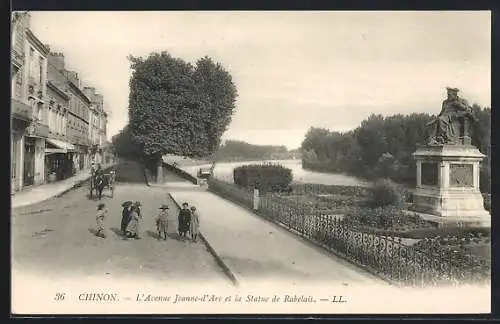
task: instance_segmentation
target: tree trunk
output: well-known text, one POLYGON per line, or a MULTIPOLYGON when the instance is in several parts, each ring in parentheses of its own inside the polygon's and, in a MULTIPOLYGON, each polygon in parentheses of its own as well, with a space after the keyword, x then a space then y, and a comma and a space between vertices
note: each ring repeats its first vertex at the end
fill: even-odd
POLYGON ((162 157, 160 154, 157 160, 157 175, 156 179, 157 184, 163 184, 163 164, 162 157))

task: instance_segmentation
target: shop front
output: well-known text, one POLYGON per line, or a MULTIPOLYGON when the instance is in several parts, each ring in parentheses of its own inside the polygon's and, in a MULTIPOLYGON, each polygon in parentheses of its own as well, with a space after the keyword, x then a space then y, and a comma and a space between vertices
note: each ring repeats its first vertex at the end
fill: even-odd
POLYGON ((73 156, 75 152, 75 146, 67 142, 59 140, 47 138, 46 140, 45 155, 45 160, 46 178, 48 182, 51 182, 66 179, 74 175, 75 171, 73 156))
POLYGON ((25 136, 24 139, 23 174, 23 187, 43 184, 45 181, 45 165, 44 161, 45 139, 43 138, 29 136, 25 136))
MULTIPOLYGON (((12 115, 11 124, 11 132, 10 136, 11 140, 11 190, 12 193, 19 191, 23 188, 24 181, 23 177, 24 173, 24 159, 25 145, 24 143, 26 130, 31 122, 31 107, 16 100, 12 100, 11 111, 12 115)), ((31 173, 32 175, 34 172, 34 165, 31 173)))
POLYGON ((14 130, 11 133, 11 192, 19 191, 22 187, 23 164, 24 146, 24 137, 22 133, 14 130))

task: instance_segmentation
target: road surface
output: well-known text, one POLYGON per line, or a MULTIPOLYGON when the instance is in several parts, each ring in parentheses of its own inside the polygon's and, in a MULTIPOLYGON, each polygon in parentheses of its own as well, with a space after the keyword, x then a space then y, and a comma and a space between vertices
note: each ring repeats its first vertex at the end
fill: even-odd
MULTIPOLYGON (((109 278, 116 279, 133 277, 135 281, 146 280, 159 280, 163 284, 171 282, 175 286, 180 282, 232 286, 230 282, 221 270, 203 244, 179 240, 176 234, 176 207, 169 198, 164 188, 150 188, 144 182, 144 175, 139 165, 132 163, 123 163, 116 169, 118 182, 113 197, 106 197, 102 200, 107 206, 109 212, 105 224, 109 236, 104 239, 94 236, 96 224, 95 218, 98 201, 87 199, 88 187, 84 186, 73 190, 63 196, 30 206, 17 208, 12 211, 12 273, 31 275, 45 279, 76 278, 109 278), (143 217, 141 240, 124 240, 120 235, 119 230, 121 218, 121 203, 126 200, 141 201, 143 217), (161 203, 169 204, 171 212, 169 230, 170 237, 167 241, 159 240, 155 232, 154 219, 161 203)), ((104 194, 109 196, 109 191, 105 189, 104 194)))

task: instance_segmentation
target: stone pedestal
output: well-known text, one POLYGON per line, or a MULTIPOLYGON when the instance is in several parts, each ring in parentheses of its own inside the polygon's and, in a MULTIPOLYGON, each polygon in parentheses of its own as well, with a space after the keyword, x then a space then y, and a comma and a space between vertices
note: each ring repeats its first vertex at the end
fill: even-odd
POLYGON ((452 222, 489 224, 491 216, 484 208, 482 195, 479 188, 479 171, 480 163, 485 156, 476 147, 469 145, 442 145, 440 146, 429 146, 418 148, 413 155, 416 161, 417 177, 417 183, 412 211, 425 214, 435 218, 452 222))

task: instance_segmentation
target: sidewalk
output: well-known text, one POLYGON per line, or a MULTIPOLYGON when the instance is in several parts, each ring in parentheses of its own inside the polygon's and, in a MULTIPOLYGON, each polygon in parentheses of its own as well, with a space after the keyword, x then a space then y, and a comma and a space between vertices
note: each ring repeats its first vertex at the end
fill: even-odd
MULTIPOLYGON (((15 193, 15 195, 11 196, 11 209, 38 203, 62 194, 90 178, 90 170, 81 170, 74 175, 74 176, 64 180, 32 187, 22 191, 15 193)), ((104 170, 114 165, 112 164, 103 166, 104 170)))
POLYGON ((245 286, 266 282, 275 284, 276 281, 287 286, 318 285, 324 288, 330 285, 338 287, 339 284, 359 287, 369 284, 388 285, 380 279, 360 269, 346 261, 328 253, 304 241, 300 238, 277 225, 268 222, 239 206, 208 192, 174 190, 169 192, 173 199, 180 203, 186 201, 191 205, 196 206, 200 213, 200 231, 221 260, 231 271, 240 285, 245 286))

